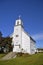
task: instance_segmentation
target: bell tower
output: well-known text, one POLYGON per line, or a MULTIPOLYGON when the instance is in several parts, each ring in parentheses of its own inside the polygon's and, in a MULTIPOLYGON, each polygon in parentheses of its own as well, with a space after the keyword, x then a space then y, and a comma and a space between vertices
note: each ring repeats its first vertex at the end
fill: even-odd
POLYGON ((20 17, 19 15, 19 17, 16 21, 15 26, 17 25, 18 27, 19 25, 23 26, 23 23, 20 17))

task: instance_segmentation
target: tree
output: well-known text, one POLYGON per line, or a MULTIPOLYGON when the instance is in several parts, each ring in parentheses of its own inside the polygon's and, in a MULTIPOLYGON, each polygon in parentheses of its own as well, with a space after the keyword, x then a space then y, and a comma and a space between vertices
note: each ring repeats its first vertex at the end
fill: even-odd
POLYGON ((0 37, 2 37, 2 33, 0 31, 0 37))
POLYGON ((2 33, 0 31, 0 52, 2 52, 1 46, 2 40, 2 33))
POLYGON ((12 43, 12 38, 8 37, 1 37, 0 42, 0 52, 6 52, 4 53, 12 51, 13 47, 11 43, 12 43))
POLYGON ((4 41, 5 41, 5 45, 6 51, 10 51, 8 52, 12 51, 13 46, 12 46, 11 42, 12 44, 12 38, 8 37, 6 37, 4 41))

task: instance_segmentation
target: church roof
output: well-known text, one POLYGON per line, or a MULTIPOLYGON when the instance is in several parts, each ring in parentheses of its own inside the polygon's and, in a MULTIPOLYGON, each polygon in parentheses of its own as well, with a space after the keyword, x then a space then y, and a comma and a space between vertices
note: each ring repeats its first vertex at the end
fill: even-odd
POLYGON ((28 35, 33 42, 34 40, 35 44, 37 42, 29 35, 31 34, 28 34, 25 30, 24 33, 28 35))
POLYGON ((36 44, 36 41, 30 36, 31 41, 32 39, 36 44))

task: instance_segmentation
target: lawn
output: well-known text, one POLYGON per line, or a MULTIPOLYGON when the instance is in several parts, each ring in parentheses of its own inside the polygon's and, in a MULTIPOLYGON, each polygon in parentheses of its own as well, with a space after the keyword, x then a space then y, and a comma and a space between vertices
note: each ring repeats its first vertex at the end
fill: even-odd
POLYGON ((0 65, 43 65, 43 53, 37 53, 39 54, 35 54, 30 56, 22 56, 18 57, 8 60, 0 61, 0 65))
POLYGON ((4 56, 7 54, 0 54, 0 59, 4 56))

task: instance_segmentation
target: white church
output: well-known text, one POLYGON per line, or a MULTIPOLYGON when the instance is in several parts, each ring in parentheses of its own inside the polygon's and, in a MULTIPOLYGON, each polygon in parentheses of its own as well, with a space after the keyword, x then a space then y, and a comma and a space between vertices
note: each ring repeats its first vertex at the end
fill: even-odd
POLYGON ((22 20, 20 18, 15 21, 14 31, 11 36, 12 38, 13 50, 13 52, 19 52, 20 54, 20 52, 24 53, 35 54, 36 48, 36 43, 34 39, 28 34, 26 32, 24 29, 22 20))

